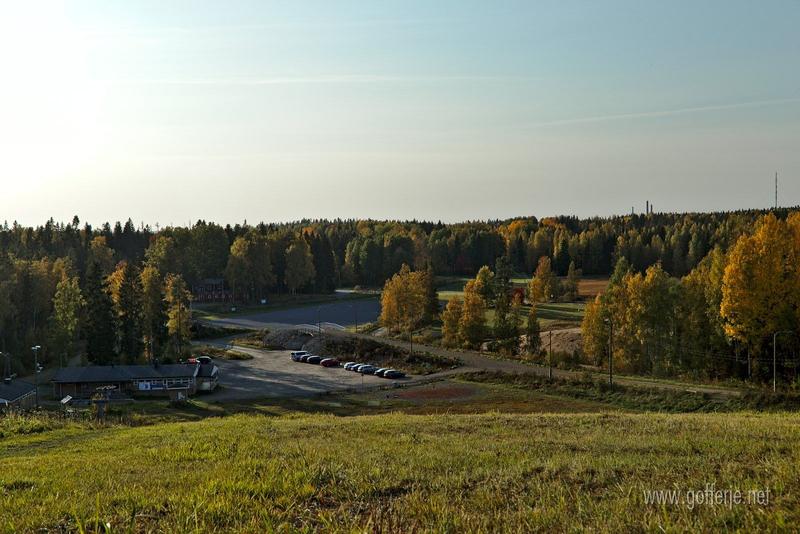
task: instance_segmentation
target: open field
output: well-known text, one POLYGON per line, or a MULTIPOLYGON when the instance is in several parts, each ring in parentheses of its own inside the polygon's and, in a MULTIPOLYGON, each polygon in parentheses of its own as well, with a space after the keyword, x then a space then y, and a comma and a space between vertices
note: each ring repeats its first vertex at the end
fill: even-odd
MULTIPOLYGON (((554 329, 576 327, 582 320, 585 308, 585 302, 571 302, 567 303, 558 302, 554 303, 541 303, 537 305, 540 322, 543 329, 554 329)), ((439 296, 443 304, 456 297, 463 297, 463 286, 469 278, 463 277, 448 277, 443 280, 443 284, 439 290, 439 296)), ((605 290, 608 282, 607 278, 590 279, 581 280, 579 287, 580 298, 591 299, 597 294, 605 290)), ((531 280, 527 278, 515 278, 511 280, 515 286, 524 287, 531 280)), ((494 310, 488 309, 486 315, 488 324, 493 324, 494 318, 494 310)), ((529 306, 523 306, 522 312, 523 318, 526 318, 529 310, 529 306)))
POLYGON ((796 415, 725 414, 677 415, 603 413, 554 415, 453 415, 413 416, 397 414, 343 418, 327 415, 291 415, 283 417, 243 415, 140 427, 90 427, 78 424, 57 426, 4 424, 0 452, 0 515, 7 530, 94 528, 95 521, 109 522, 115 531, 191 531, 196 532, 324 529, 330 531, 478 531, 567 531, 589 528, 605 531, 658 530, 788 530, 800 520, 800 418, 796 415), (733 505, 649 504, 645 492, 662 490, 703 491, 710 483, 718 490, 768 493, 767 501, 733 505))

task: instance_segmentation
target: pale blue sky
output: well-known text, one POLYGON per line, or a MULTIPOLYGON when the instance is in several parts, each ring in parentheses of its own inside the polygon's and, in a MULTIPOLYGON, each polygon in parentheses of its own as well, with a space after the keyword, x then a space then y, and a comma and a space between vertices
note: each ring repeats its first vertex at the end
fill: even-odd
POLYGON ((767 207, 773 202, 772 175, 781 172, 781 204, 800 204, 800 1, 767 2, 496 2, 440 1, 364 2, 104 1, 0 3, 0 117, 1 218, 36 224, 50 216, 67 221, 74 213, 94 223, 125 218, 165 225, 203 218, 222 222, 291 220, 303 217, 419 218, 449 221, 527 215, 625 213, 651 199, 657 209, 683 211, 767 207))

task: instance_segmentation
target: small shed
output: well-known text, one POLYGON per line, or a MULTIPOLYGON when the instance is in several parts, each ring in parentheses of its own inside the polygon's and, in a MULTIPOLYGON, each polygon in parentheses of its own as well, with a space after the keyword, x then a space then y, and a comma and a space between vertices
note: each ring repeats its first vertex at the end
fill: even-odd
POLYGON ((36 386, 28 382, 20 380, 5 378, 0 385, 0 408, 5 409, 31 409, 35 407, 36 386))

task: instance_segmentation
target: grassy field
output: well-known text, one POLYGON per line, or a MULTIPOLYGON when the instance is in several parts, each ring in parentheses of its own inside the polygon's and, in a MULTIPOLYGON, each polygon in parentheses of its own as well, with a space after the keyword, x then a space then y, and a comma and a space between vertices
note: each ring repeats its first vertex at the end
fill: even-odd
POLYGON ((787 531, 800 522, 800 419, 797 415, 717 414, 675 415, 610 413, 590 414, 503 414, 414 416, 399 413, 352 417, 289 414, 285 416, 239 415, 140 427, 99 427, 6 419, 0 425, 0 515, 4 531, 32 531, 40 528, 101 530, 94 525, 109 522, 112 530, 189 532, 294 530, 361 531, 570 531, 589 528, 605 531, 654 531, 699 530, 787 531), (708 483, 720 490, 769 491, 768 504, 710 505, 648 504, 645 491, 658 490, 703 491, 708 483))
MULTIPOLYGON (((571 302, 567 303, 543 303, 538 305, 538 314, 542 329, 555 329, 579 326, 584 314, 585 302, 571 302)), ((439 290, 439 298, 445 302, 457 297, 463 298, 463 286, 469 278, 461 277, 450 277, 442 280, 442 284, 439 290)), ((607 279, 587 279, 580 282, 579 293, 582 298, 593 298, 598 292, 602 292, 607 284, 607 279)), ((511 280, 516 286, 523 287, 530 281, 526 278, 515 278, 511 280)), ((486 311, 487 324, 493 324, 494 318, 494 311, 490 309, 486 311)), ((529 306, 524 306, 522 310, 523 319, 527 317, 529 306)))

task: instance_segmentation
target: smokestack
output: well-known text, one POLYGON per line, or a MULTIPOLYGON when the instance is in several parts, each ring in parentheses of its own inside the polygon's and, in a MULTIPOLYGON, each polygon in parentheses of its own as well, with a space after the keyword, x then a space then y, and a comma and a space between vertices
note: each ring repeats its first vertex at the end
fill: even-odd
POLYGON ((649 215, 650 212, 649 201, 650 200, 646 201, 646 215, 649 215))

